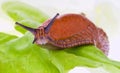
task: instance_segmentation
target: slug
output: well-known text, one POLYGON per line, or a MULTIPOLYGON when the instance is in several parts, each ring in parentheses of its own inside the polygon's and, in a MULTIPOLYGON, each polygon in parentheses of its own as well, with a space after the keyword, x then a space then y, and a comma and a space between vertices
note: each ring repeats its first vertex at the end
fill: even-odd
POLYGON ((99 48, 103 53, 107 55, 109 50, 109 43, 108 38, 106 34, 102 29, 98 27, 88 19, 84 16, 86 15, 80 14, 67 14, 59 15, 59 13, 57 13, 53 18, 49 19, 43 23, 40 27, 36 28, 32 28, 24 25, 18 22, 16 22, 16 24, 24 28, 29 31, 35 36, 33 42, 34 43, 41 45, 49 43, 49 44, 53 45, 62 49, 68 48, 76 46, 88 44, 92 44, 99 48))

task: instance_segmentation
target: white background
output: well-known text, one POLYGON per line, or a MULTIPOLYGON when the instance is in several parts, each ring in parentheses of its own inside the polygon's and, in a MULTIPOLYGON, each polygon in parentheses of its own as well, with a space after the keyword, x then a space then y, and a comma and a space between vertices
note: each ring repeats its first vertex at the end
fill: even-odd
MULTIPOLYGON (((81 12, 85 13, 88 18, 98 26, 104 29, 105 31, 108 35, 110 43, 110 52, 108 57, 114 60, 120 61, 120 30, 120 0, 19 0, 25 2, 32 5, 37 8, 41 10, 50 16, 54 16, 57 13, 62 13, 60 14, 69 13, 81 13, 81 12)), ((14 30, 13 25, 14 27, 14 22, 7 16, 3 13, 2 9, 0 8, 0 32, 4 32, 17 35, 19 36, 23 36, 21 34, 14 30)), ((77 67, 70 71, 70 73, 90 73, 87 68, 86 68, 77 67)), ((8 1, 6 0, 0 0, 0 5, 1 7, 2 2, 8 1)), ((99 72, 94 72, 97 73, 101 73, 101 72, 97 71, 99 72)), ((108 72, 104 72, 102 71, 102 73, 107 73, 108 72)), ((12 0, 12 1, 16 1, 14 0, 12 0)), ((9 0, 10 2, 11 0, 9 0)), ((97 68, 96 70, 98 70, 97 68)))

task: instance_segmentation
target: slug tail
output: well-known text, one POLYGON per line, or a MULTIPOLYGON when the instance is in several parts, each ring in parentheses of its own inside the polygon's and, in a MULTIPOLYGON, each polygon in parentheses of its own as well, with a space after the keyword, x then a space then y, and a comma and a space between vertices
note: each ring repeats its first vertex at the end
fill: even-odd
POLYGON ((108 38, 106 34, 102 29, 98 28, 98 37, 97 41, 98 41, 96 44, 96 46, 102 50, 107 56, 109 52, 109 43, 108 38))

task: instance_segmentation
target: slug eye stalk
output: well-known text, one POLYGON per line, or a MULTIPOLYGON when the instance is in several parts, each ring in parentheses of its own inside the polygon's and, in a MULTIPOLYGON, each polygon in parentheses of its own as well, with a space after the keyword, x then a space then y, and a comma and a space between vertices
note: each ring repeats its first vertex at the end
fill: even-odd
MULTIPOLYGON (((20 26, 29 31, 35 35, 36 31, 36 29, 26 26, 18 22, 15 23, 15 24, 20 26)), ((36 43, 34 42, 38 39, 34 38, 33 43, 36 43)))
POLYGON ((45 27, 46 34, 47 33, 48 33, 50 29, 50 28, 54 22, 54 21, 57 17, 59 14, 58 12, 51 20, 49 24, 48 23, 47 27, 45 27))
POLYGON ((15 24, 20 26, 34 34, 35 34, 35 29, 24 25, 18 22, 15 23, 15 24))

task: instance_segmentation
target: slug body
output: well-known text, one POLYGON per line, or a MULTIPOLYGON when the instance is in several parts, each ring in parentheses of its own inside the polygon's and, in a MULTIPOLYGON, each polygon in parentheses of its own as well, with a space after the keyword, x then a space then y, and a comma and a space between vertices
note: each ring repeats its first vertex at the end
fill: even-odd
POLYGON ((47 44, 48 43, 61 48, 67 48, 76 46, 81 45, 88 44, 92 44, 99 48, 100 49, 106 54, 108 54, 109 46, 108 38, 105 32, 100 28, 99 28, 96 26, 89 20, 83 15, 77 14, 67 14, 59 16, 58 15, 60 14, 56 14, 56 16, 54 18, 50 19, 43 23, 43 25, 36 29, 25 26, 17 22, 15 23, 17 24, 28 30, 34 34, 35 36, 33 43, 40 44, 40 45, 45 44, 47 44))

